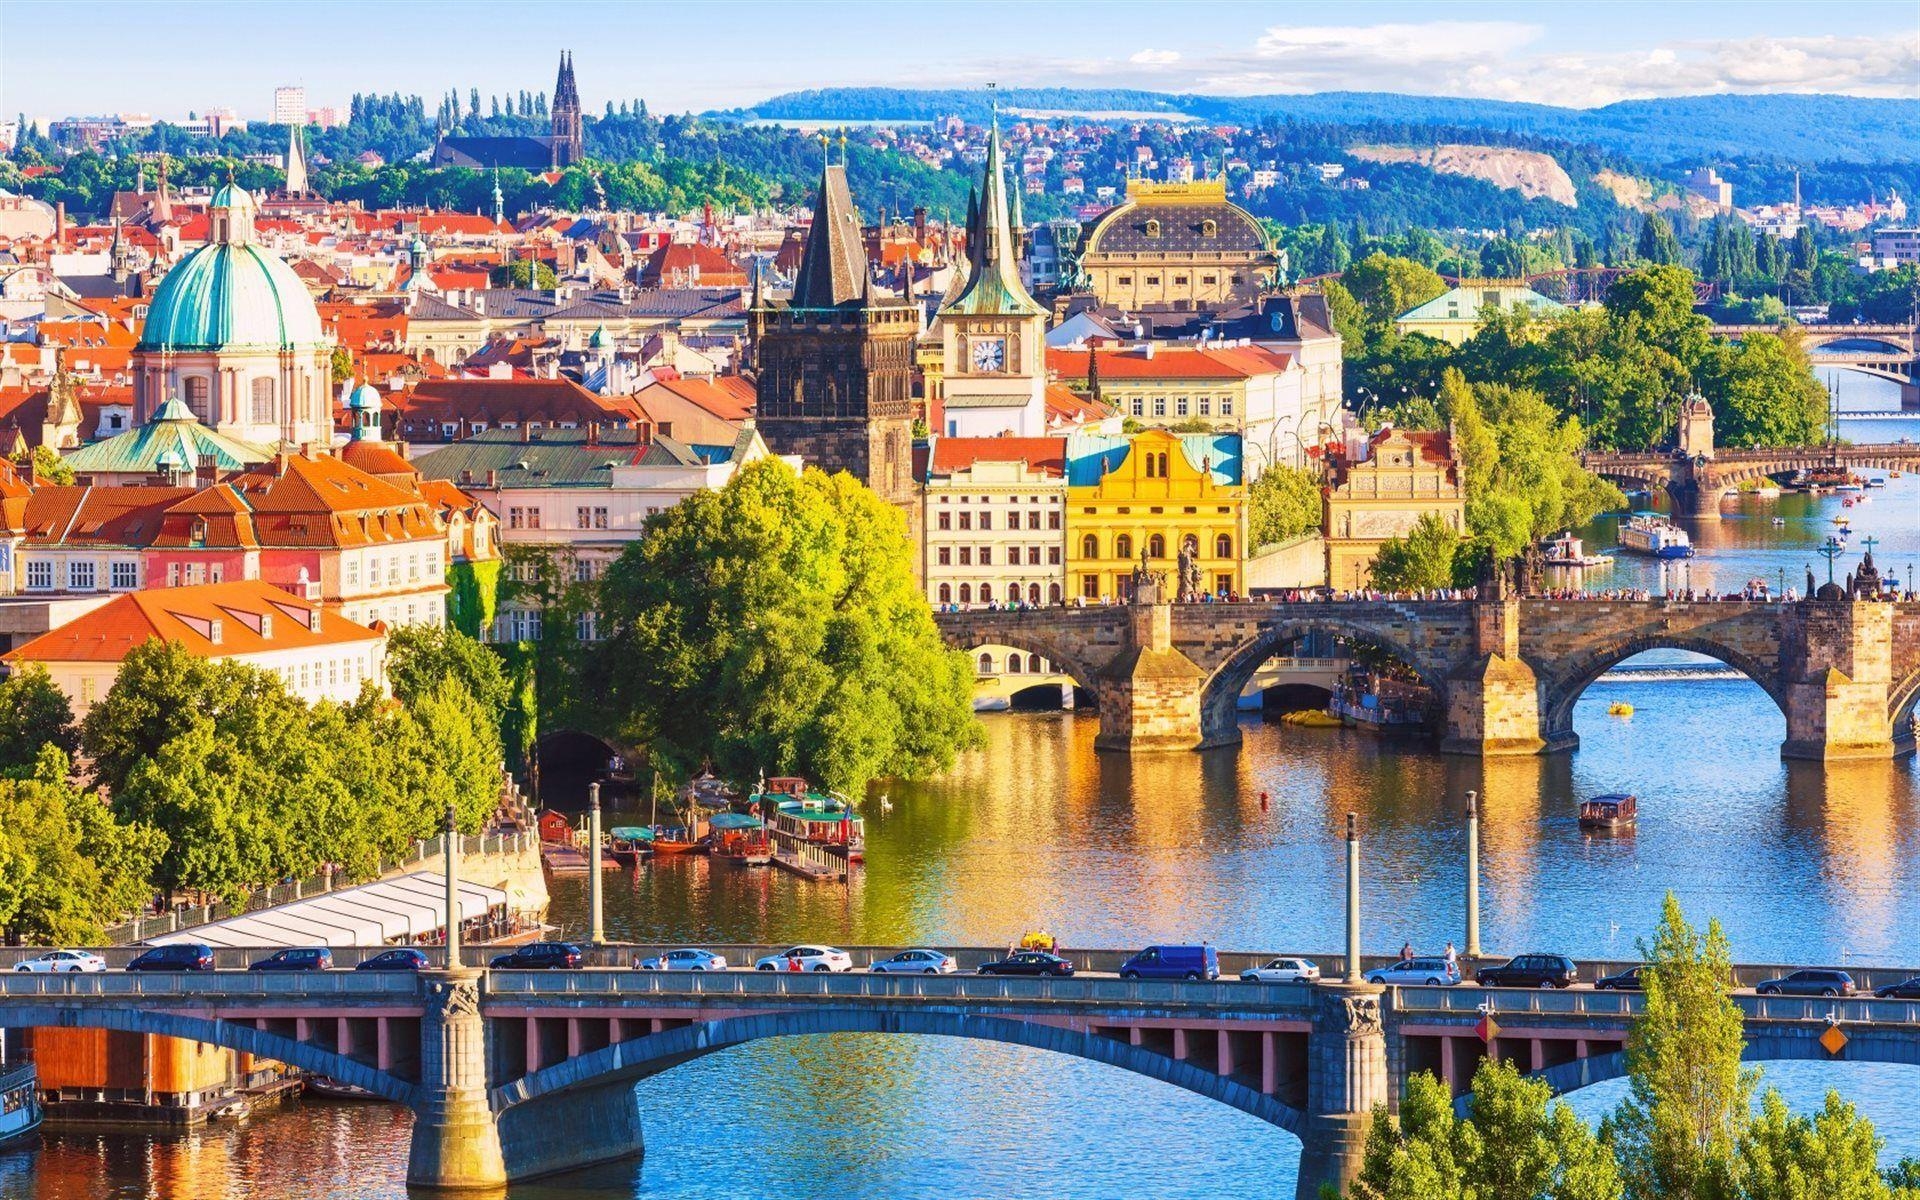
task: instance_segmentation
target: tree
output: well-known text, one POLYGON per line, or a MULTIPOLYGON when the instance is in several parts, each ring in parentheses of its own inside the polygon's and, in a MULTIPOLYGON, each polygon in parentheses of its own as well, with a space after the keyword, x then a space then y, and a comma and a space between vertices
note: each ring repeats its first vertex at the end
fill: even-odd
POLYGON ((355 376, 355 367, 351 351, 346 345, 337 345, 331 353, 330 362, 330 377, 335 388, 355 376))
POLYGON ((445 678, 413 705, 425 743, 424 748, 435 779, 442 782, 445 791, 430 806, 432 812, 444 813, 449 802, 455 810, 457 826, 464 832, 478 832, 500 803, 501 760, 500 737, 485 705, 459 680, 445 678))
POLYGON ((441 683, 450 680, 460 683, 489 715, 489 723, 496 728, 508 702, 510 686, 498 656, 478 640, 450 627, 416 624, 399 627, 389 633, 387 675, 395 697, 412 709, 441 683))
POLYGON ((497 287, 513 287, 546 290, 556 287, 558 281, 553 268, 541 261, 528 259, 516 259, 505 265, 494 268, 490 275, 490 282, 497 287))
POLYGON ((920 776, 949 766, 957 750, 977 741, 968 657, 942 646, 923 596, 915 589, 902 516, 846 473, 795 472, 778 459, 750 463, 722 489, 697 493, 647 521, 645 536, 625 550, 601 583, 602 611, 611 636, 594 661, 593 693, 605 696, 625 735, 671 774, 687 774, 705 764, 736 778, 796 772, 842 790, 860 788, 878 775, 920 776))
POLYGON ((1255 549, 1292 539, 1321 527, 1323 517, 1320 486, 1316 478, 1307 471, 1278 464, 1271 466, 1254 481, 1248 490, 1249 530, 1252 545, 1255 549))
POLYGON ((1342 276, 1342 282, 1364 311, 1368 325, 1377 330, 1390 326, 1394 319, 1411 309, 1445 293, 1448 289, 1445 281, 1431 269, 1417 262, 1375 251, 1347 268, 1342 276))
POLYGON ((149 899, 149 871, 166 840, 150 828, 116 823, 96 795, 79 793, 68 781, 69 761, 62 751, 50 744, 43 747, 29 774, 0 780, 0 927, 8 942, 98 944, 104 924, 149 899))
POLYGON ((43 666, 28 664, 0 682, 0 774, 32 766, 39 758, 42 747, 52 745, 70 757, 78 747, 78 734, 73 722, 71 706, 65 695, 51 680, 43 666))
POLYGON ((1450 587, 1454 579, 1454 555, 1460 544, 1459 534, 1437 513, 1422 514, 1407 536, 1389 538, 1378 550, 1370 572, 1370 586, 1389 591, 1415 591, 1450 587))
POLYGON ((1812 372, 1811 363, 1796 333, 1783 336, 1752 331, 1736 343, 1716 345, 1703 364, 1701 386, 1715 407, 1715 441, 1729 447, 1806 445, 1824 441, 1826 431, 1828 395, 1812 372))
POLYGON ((29 460, 34 474, 41 482, 66 487, 75 483, 76 477, 72 467, 51 447, 43 445, 34 447, 29 460))
POLYGON ((1658 213, 1648 213, 1643 221, 1636 245, 1636 255, 1641 261, 1657 265, 1677 265, 1683 261, 1683 252, 1669 222, 1658 213))
POLYGON ((1733 1194, 1737 1142, 1749 1115, 1757 1073, 1742 1067, 1742 1013, 1731 997, 1732 955, 1718 921, 1712 921, 1703 935, 1688 923, 1672 893, 1668 893, 1652 943, 1642 942, 1644 1010, 1630 1032, 1626 1050, 1631 1092, 1603 1127, 1603 1134, 1615 1147, 1629 1200, 1713 1200, 1733 1194))
POLYGON ((1811 1117, 1793 1114, 1779 1093, 1770 1087, 1762 1098, 1761 1113, 1746 1126, 1739 1143, 1737 1171, 1741 1200, 1798 1200, 1811 1197, 1857 1200, 1890 1200, 1894 1193, 1877 1166, 1882 1142, 1872 1125, 1834 1091, 1828 1090, 1821 1111, 1811 1117))

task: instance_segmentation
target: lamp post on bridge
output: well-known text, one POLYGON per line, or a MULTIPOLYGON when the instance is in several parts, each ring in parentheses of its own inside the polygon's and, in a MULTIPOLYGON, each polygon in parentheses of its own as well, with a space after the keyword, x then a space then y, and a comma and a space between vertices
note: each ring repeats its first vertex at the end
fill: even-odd
POLYGON ((1346 982, 1352 984, 1363 983, 1360 959, 1360 854, 1356 814, 1349 812, 1347 816, 1347 871, 1346 875, 1347 895, 1346 982))
POLYGON ((1465 889, 1466 919, 1464 953, 1469 960, 1477 960, 1481 955, 1479 919, 1479 818, 1476 791, 1468 791, 1466 812, 1467 835, 1467 856, 1465 889))
POLYGON ((443 844, 444 854, 446 945, 448 970, 458 970, 462 966, 461 953, 459 906, 459 836, 456 823, 456 805, 450 802, 447 810, 443 844))
POLYGON ((589 864, 590 944, 596 948, 605 942, 603 923, 603 884, 600 858, 602 813, 599 782, 595 781, 589 784, 589 864))

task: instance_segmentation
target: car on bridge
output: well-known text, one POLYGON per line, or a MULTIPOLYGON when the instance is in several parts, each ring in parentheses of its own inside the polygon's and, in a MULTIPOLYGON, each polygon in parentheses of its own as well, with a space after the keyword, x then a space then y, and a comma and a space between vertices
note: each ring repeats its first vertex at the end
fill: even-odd
POLYGON ((1776 979, 1760 982, 1755 989, 1759 995, 1791 995, 1837 997, 1855 995, 1856 987, 1852 977, 1845 971, 1830 969, 1802 969, 1776 979))
POLYGON ((1058 955, 1043 951, 1022 950, 1001 959, 984 963, 976 969, 980 975, 1004 975, 1066 977, 1074 975, 1075 968, 1071 961, 1058 955))
POLYGON ((269 957, 251 963, 247 969, 251 972, 306 972, 331 970, 334 964, 331 950, 324 947, 283 948, 269 957))
POLYGON ((215 957, 212 948, 204 944, 182 943, 158 946, 146 951, 128 963, 124 970, 130 972, 193 971, 211 971, 215 969, 215 957))
POLYGON ((957 969, 957 961, 951 956, 937 950, 925 949, 911 949, 901 951, 885 959, 872 963, 869 969, 873 973, 943 974, 953 974, 957 969))
POLYGON ((1462 982, 1458 967, 1444 958, 1435 956, 1403 959, 1389 966, 1375 969, 1364 975, 1366 982, 1377 985, 1405 985, 1454 986, 1462 982))
POLYGON ((794 946, 784 951, 758 959, 755 964, 756 970, 767 971, 796 970, 818 972, 851 972, 853 964, 849 953, 827 946, 804 944, 794 946))
POLYGON ((1244 970, 1239 977, 1242 981, 1267 983, 1308 982, 1317 980, 1322 976, 1319 967, 1310 960, 1296 957, 1283 957, 1269 960, 1262 965, 1244 970))
POLYGON ((430 961, 423 951, 408 946, 388 950, 358 963, 353 968, 357 971, 421 971, 429 969, 430 961))
POLYGON ((1578 968, 1570 958, 1555 954, 1532 953, 1516 956, 1503 965, 1483 967, 1476 972, 1476 981, 1481 987, 1565 988, 1573 986, 1578 980, 1578 968))
POLYGON ((509 953, 496 956, 489 963, 490 968, 514 970, 580 969, 583 961, 583 952, 577 944, 562 942, 537 942, 519 946, 509 953))
POLYGON ((1636 965, 1616 974, 1597 978, 1593 986, 1595 990, 1638 991, 1644 990, 1643 973, 1646 969, 1644 965, 1636 965))
POLYGON ((13 970, 17 972, 40 973, 97 973, 107 970, 105 959, 89 951, 60 949, 46 952, 15 964, 13 970))
POLYGON ((1875 988, 1873 995, 1877 998, 1906 999, 1920 999, 1920 976, 1916 976, 1875 988))
POLYGON ((728 961, 723 955, 701 948, 678 948, 656 956, 639 959, 636 964, 637 969, 656 971, 666 970, 679 971, 724 971, 728 969, 728 961))

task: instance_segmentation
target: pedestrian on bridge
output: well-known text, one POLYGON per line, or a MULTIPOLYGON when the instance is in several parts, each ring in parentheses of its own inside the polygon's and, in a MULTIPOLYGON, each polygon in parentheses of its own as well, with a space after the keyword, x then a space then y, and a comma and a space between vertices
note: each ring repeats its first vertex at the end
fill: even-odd
POLYGON ((1414 954, 1414 950, 1411 944, 1410 939, 1403 944, 1400 954, 1400 959, 1404 961, 1412 958, 1414 954))

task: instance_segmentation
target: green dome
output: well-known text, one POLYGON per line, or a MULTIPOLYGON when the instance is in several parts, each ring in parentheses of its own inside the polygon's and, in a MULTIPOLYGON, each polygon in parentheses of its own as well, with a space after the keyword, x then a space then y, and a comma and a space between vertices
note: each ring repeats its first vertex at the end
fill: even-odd
POLYGON ((242 206, 255 207, 255 202, 250 193, 233 183, 230 176, 228 181, 213 193, 209 203, 209 208, 229 208, 242 206))
POLYGON ((230 242, 203 245, 167 272, 154 296, 139 344, 142 350, 216 350, 228 348, 302 348, 322 345, 326 340, 315 304, 301 280, 284 261, 254 244, 230 242))
POLYGON ((352 391, 347 402, 347 409, 379 411, 383 404, 379 391, 370 384, 363 382, 352 391))

